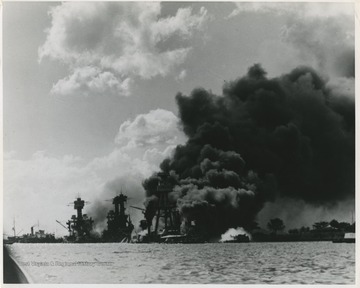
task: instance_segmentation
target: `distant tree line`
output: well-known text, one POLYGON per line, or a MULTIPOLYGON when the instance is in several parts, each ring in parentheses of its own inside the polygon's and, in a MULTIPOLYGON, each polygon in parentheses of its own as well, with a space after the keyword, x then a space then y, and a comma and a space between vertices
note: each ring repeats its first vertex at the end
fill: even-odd
POLYGON ((288 230, 288 233, 284 233, 285 227, 286 227, 283 220, 279 218, 269 219, 269 221, 267 224, 267 231, 260 229, 258 225, 253 225, 254 229, 251 230, 252 236, 252 241, 257 242, 277 242, 300 241, 332 241, 338 239, 342 239, 347 232, 355 232, 355 223, 351 224, 346 222, 340 222, 335 219, 329 222, 323 221, 313 223, 312 228, 303 226, 303 227, 288 230))
MULTIPOLYGON (((355 232, 355 222, 351 224, 347 222, 340 222, 334 219, 333 220, 329 222, 325 221, 315 222, 312 226, 312 230, 308 227, 303 227, 295 229, 292 229, 288 230, 289 235, 290 234, 297 234, 306 233, 311 231, 316 232, 320 232, 332 230, 336 231, 347 232, 355 232)), ((285 225, 282 219, 278 218, 273 218, 275 219, 271 219, 267 224, 267 227, 270 232, 275 235, 279 232, 283 231, 285 229, 285 225)))

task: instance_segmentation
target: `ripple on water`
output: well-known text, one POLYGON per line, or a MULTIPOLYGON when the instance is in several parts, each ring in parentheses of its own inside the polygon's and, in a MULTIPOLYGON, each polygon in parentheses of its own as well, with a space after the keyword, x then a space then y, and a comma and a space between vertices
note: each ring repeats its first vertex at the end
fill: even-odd
POLYGON ((182 244, 174 245, 148 244, 141 245, 108 243, 104 244, 43 244, 37 245, 21 244, 11 245, 10 250, 19 261, 86 261, 100 263, 94 267, 83 267, 79 266, 50 268, 26 266, 22 268, 38 283, 165 283, 169 284, 180 283, 189 284, 204 283, 255 284, 355 284, 355 245, 333 245, 321 242, 305 243, 282 243, 196 244, 186 245, 182 244), (100 262, 112 262, 107 266, 101 266, 100 262))

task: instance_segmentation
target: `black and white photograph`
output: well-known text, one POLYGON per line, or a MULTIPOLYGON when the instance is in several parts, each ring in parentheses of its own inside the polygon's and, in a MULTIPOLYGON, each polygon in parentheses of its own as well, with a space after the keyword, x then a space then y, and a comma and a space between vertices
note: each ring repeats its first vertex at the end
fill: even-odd
POLYGON ((246 2, 64 1, 2 1, 2 134, 3 284, 159 284, 314 285, 341 285, 356 286, 356 225, 355 64, 355 35, 359 24, 356 1, 339 2, 246 2))

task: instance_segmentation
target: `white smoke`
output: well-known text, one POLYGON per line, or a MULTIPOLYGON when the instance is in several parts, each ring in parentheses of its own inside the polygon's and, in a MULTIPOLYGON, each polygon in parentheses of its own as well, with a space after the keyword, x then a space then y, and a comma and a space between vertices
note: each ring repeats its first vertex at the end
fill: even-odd
POLYGON ((221 235, 221 239, 220 242, 231 241, 229 240, 234 240, 234 238, 238 235, 244 235, 248 236, 251 241, 251 234, 250 234, 241 227, 237 227, 239 228, 232 228, 228 229, 225 233, 221 235))

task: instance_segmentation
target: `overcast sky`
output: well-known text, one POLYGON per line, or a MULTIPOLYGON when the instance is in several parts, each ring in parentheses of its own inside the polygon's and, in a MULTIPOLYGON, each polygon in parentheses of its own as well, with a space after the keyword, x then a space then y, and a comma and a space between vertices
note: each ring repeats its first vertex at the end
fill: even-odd
MULTIPOLYGON (((143 197, 141 181, 157 170, 160 162, 169 155, 177 144, 185 143, 186 139, 178 124, 175 96, 178 91, 188 95, 195 87, 203 87, 220 95, 224 81, 233 80, 245 74, 250 65, 260 62, 270 77, 281 75, 300 65, 309 65, 317 69, 334 84, 354 95, 354 79, 348 76, 336 60, 338 55, 346 57, 354 51, 353 4, 293 4, 197 3, 153 3, 47 2, 4 2, 3 26, 4 180, 4 232, 11 235, 12 222, 15 216, 17 229, 27 233, 38 220, 42 229, 62 235, 66 234, 66 230, 56 224, 55 219, 66 222, 75 211, 68 204, 78 195, 92 203, 99 203, 114 196, 122 188, 132 199, 132 204, 142 205, 143 197)), ((84 210, 91 215, 91 203, 84 210)), ((136 221, 142 215, 133 212, 136 221)))

